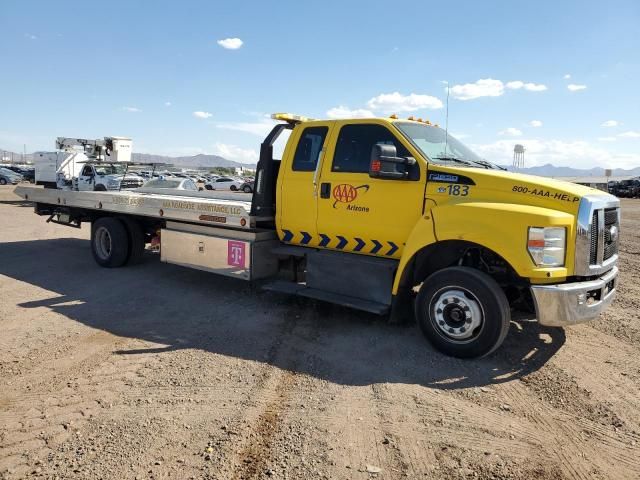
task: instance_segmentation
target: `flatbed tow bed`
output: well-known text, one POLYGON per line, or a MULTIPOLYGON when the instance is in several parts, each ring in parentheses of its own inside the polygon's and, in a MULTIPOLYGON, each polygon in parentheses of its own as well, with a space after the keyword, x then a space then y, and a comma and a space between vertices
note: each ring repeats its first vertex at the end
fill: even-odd
POLYGON ((21 197, 42 206, 48 205, 63 209, 84 209, 121 214, 130 214, 139 216, 207 225, 224 226, 245 229, 255 228, 257 220, 268 220, 251 216, 251 194, 218 192, 183 192, 170 194, 158 192, 139 192, 135 190, 96 192, 87 192, 20 186, 14 191, 21 197))

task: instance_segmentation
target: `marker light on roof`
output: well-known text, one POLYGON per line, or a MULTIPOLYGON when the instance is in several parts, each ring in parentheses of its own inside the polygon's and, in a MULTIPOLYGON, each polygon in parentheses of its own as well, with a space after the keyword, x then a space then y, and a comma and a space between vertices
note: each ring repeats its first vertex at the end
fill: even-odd
POLYGON ((271 119, 285 121, 291 123, 298 123, 315 120, 314 119, 307 117, 299 115, 288 113, 275 113, 271 115, 271 119))
POLYGON ((398 119, 398 118, 397 114, 393 114, 389 116, 389 118, 394 119, 398 119))

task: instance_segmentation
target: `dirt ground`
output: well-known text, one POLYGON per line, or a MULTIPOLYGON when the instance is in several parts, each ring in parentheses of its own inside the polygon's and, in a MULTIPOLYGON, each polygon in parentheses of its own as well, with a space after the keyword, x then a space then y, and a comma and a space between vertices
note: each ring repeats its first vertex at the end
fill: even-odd
POLYGON ((80 230, 45 223, 7 187, 0 187, 0 479, 31 478, 126 479, 145 478, 434 479, 640 479, 640 200, 623 200, 620 284, 616 303, 596 322, 567 329, 544 329, 533 323, 513 324, 505 345, 490 358, 472 361, 453 360, 434 351, 413 326, 390 326, 377 316, 252 290, 246 283, 160 263, 151 252, 142 265, 112 270, 99 268, 90 256, 87 225, 80 230))

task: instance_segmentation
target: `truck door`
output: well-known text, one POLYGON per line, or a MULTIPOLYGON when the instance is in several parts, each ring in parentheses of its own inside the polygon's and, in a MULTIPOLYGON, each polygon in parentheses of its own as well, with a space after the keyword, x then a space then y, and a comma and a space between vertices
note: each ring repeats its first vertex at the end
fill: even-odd
POLYGON ((394 258, 401 256, 406 240, 422 214, 426 171, 426 165, 405 140, 398 137, 388 126, 374 121, 356 123, 344 121, 337 124, 334 132, 335 146, 323 162, 318 201, 318 225, 319 246, 336 250, 394 258), (409 179, 389 179, 373 178, 369 176, 370 159, 372 147, 377 144, 391 144, 395 146, 399 157, 414 157, 417 162, 411 167, 409 179))
POLYGON ((93 167, 90 165, 85 165, 81 171, 78 180, 78 191, 90 191, 94 190, 95 174, 93 167))
POLYGON ((279 190, 277 223, 279 236, 284 242, 306 246, 317 246, 320 241, 317 234, 317 193, 314 188, 314 181, 319 174, 318 168, 321 163, 330 134, 331 126, 330 122, 314 122, 310 124, 302 124, 295 129, 288 141, 296 147, 286 149, 279 175, 279 190))

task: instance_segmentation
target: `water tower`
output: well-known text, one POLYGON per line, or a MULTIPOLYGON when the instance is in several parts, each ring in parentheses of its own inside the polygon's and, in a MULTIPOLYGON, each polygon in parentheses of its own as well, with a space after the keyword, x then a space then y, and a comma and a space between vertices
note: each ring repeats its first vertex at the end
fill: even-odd
POLYGON ((516 144, 514 147, 513 164, 513 169, 518 170, 525 167, 524 154, 525 150, 524 146, 520 144, 516 144))

